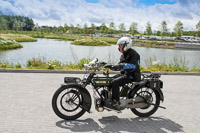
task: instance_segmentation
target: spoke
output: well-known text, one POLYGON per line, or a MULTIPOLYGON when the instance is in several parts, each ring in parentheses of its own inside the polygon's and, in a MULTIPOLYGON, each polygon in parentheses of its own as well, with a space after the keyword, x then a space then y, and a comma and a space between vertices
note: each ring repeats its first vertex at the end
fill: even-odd
POLYGON ((73 102, 79 97, 80 93, 76 94, 75 95, 75 96, 69 99, 73 101, 71 102, 73 102))
POLYGON ((78 104, 73 102, 73 104, 76 104, 74 105, 81 107, 79 108, 83 108, 80 103, 78 106, 78 104))
POLYGON ((73 99, 76 95, 77 94, 73 94, 71 98, 69 99, 73 99))
POLYGON ((72 100, 71 98, 72 102, 76 100, 78 97, 78 95, 76 95, 72 100))

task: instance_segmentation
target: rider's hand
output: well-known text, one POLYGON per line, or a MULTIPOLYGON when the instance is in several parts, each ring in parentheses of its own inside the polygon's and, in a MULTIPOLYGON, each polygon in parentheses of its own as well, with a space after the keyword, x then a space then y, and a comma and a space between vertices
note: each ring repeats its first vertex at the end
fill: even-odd
POLYGON ((105 66, 107 63, 105 62, 101 62, 101 65, 105 66))
POLYGON ((106 65, 103 67, 111 69, 113 68, 113 65, 106 65))
POLYGON ((124 65, 122 64, 116 64, 118 65, 114 65, 112 68, 116 71, 118 71, 122 70, 122 69, 124 65))

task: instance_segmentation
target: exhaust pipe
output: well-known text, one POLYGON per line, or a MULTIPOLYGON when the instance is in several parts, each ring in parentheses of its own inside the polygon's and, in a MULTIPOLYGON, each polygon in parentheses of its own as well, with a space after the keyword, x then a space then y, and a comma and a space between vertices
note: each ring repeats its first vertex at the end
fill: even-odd
POLYGON ((135 97, 137 98, 125 99, 121 99, 120 101, 121 105, 120 103, 120 109, 131 108, 143 108, 149 105, 143 101, 145 101, 146 100, 142 97, 135 97))

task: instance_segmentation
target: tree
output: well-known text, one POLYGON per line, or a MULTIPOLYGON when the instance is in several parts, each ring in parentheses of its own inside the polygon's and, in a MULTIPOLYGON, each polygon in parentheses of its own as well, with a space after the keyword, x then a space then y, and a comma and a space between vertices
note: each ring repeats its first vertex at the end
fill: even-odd
POLYGON ((81 28, 80 24, 77 24, 76 27, 75 32, 80 34, 81 32, 81 28))
POLYGON ((156 34, 156 36, 161 36, 161 31, 157 31, 156 34))
POLYGON ((69 27, 65 22, 64 27, 64 31, 67 32, 69 28, 69 27))
POLYGON ((18 31, 20 30, 20 22, 19 21, 15 21, 13 24, 13 30, 18 31))
POLYGON ((84 23, 83 30, 85 35, 88 34, 88 28, 87 23, 84 23))
POLYGON ((96 30, 96 27, 92 22, 91 26, 92 34, 95 34, 96 30))
POLYGON ((167 24, 166 21, 162 21, 161 26, 161 30, 162 36, 167 36, 168 32, 167 24))
POLYGON ((100 33, 107 33, 107 29, 108 29, 105 24, 106 23, 102 23, 100 27, 100 33))
POLYGON ((152 35, 152 31, 150 22, 148 21, 146 25, 146 34, 149 35, 147 36, 152 35))
POLYGON ((197 31, 200 31, 200 21, 199 21, 196 26, 197 31))
POLYGON ((200 37, 200 21, 199 21, 196 26, 197 32, 197 36, 200 37))
POLYGON ((137 28, 138 24, 136 22, 132 22, 132 24, 130 26, 129 30, 130 34, 134 35, 138 33, 137 31, 138 29, 137 28))
POLYGON ((95 34, 96 30, 96 26, 92 23, 90 29, 91 38, 93 39, 93 34, 95 34))
POLYGON ((63 33, 64 29, 62 26, 59 26, 58 29, 59 33, 63 33))
POLYGON ((126 31, 124 23, 120 23, 119 28, 119 32, 123 32, 122 33, 126 31))
POLYGON ((179 21, 178 21, 174 28, 174 33, 175 31, 176 36, 181 36, 183 33, 183 23, 179 21))
POLYGON ((8 23, 6 19, 3 18, 5 17, 0 16, 0 31, 5 30, 9 29, 8 28, 8 23))
POLYGON ((33 27, 34 27, 34 23, 32 19, 30 19, 27 17, 25 17, 24 20, 24 29, 28 31, 32 31, 33 27))
POLYGON ((29 31, 33 30, 34 26, 34 24, 33 20, 27 17, 19 16, 14 16, 4 15, 0 15, 0 21, 1 29, 6 30, 6 29, 11 30, 22 30, 20 29, 24 30, 29 31))
POLYGON ((56 26, 54 26, 52 30, 54 34, 55 32, 57 35, 58 30, 56 26))
POLYGON ((39 31, 40 27, 39 27, 38 23, 36 23, 33 29, 35 31, 39 31))
POLYGON ((108 33, 111 34, 113 34, 115 29, 115 25, 114 22, 111 22, 109 25, 108 33))
POLYGON ((70 33, 74 33, 74 29, 75 29, 73 25, 74 24, 70 24, 69 31, 70 33))

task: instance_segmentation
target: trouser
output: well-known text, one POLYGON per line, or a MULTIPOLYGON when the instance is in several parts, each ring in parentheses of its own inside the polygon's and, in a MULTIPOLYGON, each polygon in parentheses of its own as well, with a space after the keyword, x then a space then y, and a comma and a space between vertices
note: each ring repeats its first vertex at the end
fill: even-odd
POLYGON ((112 100, 120 101, 118 100, 120 100, 119 96, 120 98, 120 88, 119 87, 131 82, 133 82, 132 78, 131 80, 127 75, 123 75, 119 74, 114 76, 115 79, 113 79, 111 84, 112 88, 112 100))

